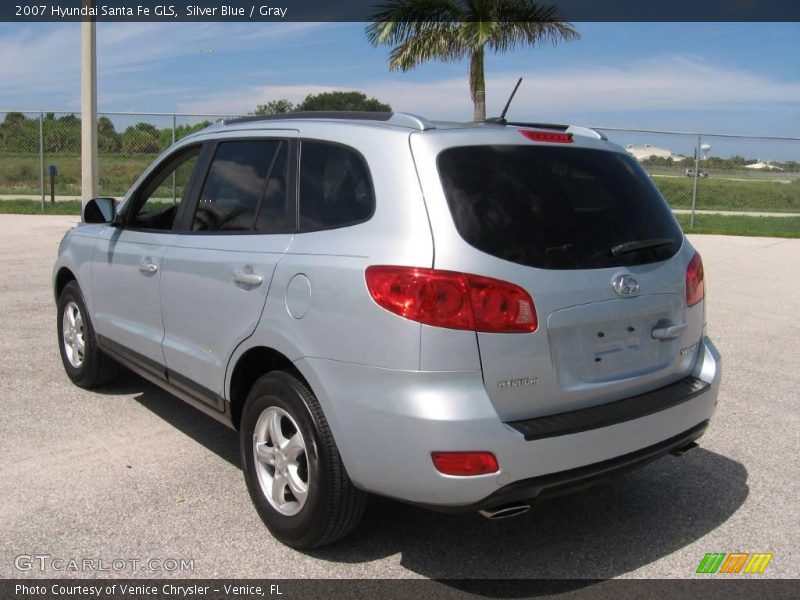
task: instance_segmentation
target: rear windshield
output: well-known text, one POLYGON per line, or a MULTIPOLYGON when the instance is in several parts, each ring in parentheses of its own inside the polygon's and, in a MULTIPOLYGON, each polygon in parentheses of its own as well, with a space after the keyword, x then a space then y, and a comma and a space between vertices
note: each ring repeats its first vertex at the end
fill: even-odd
POLYGON ((528 266, 551 269, 601 268, 641 264, 665 260, 677 252, 682 242, 682 233, 666 203, 647 175, 632 157, 614 152, 568 147, 506 145, 452 147, 439 153, 437 162, 447 201, 458 232, 468 243, 482 251, 503 259, 528 266))

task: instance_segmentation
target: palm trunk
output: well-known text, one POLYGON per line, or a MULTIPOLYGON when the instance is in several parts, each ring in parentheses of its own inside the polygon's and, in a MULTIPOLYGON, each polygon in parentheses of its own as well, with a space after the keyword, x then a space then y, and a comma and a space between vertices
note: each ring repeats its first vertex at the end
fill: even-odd
POLYGON ((474 104, 473 121, 478 122, 483 122, 486 118, 485 91, 476 91, 475 95, 474 104))
POLYGON ((470 89, 474 107, 473 120, 477 122, 486 120, 485 90, 484 67, 484 50, 482 46, 472 51, 470 63, 470 89))

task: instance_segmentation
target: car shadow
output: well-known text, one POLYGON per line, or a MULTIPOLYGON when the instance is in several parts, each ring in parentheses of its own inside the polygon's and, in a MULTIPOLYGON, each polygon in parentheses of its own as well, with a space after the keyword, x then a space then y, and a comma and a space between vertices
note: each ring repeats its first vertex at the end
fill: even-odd
POLYGON ((221 458, 241 469, 237 433, 233 430, 134 373, 126 372, 124 377, 114 384, 102 388, 99 392, 104 394, 132 396, 135 401, 183 433, 201 444, 221 458))
MULTIPOLYGON (((400 553, 402 566, 417 574, 464 591, 501 598, 516 598, 568 591, 634 571, 695 542, 728 520, 748 498, 747 471, 742 464, 701 447, 681 457, 666 456, 640 469, 597 484, 587 490, 535 502, 528 513, 509 519, 490 521, 476 514, 443 514, 379 497, 370 498, 361 526, 341 543, 306 553, 310 556, 331 562, 366 563, 400 553)), ((144 380, 134 377, 108 390, 109 394, 135 394, 135 401, 228 462, 240 467, 237 433, 144 380)), ((664 574, 681 578, 689 573, 664 574)))
MULTIPOLYGON (((668 456, 631 473, 617 476, 583 491, 535 502, 527 514, 494 522, 474 514, 458 515, 441 514, 384 499, 373 498, 361 526, 345 543, 310 553, 318 558, 339 562, 365 562, 400 552, 402 566, 424 577, 441 580, 470 592, 499 597, 520 597, 565 591, 634 571, 690 544, 717 528, 734 514, 748 497, 747 472, 743 465, 717 453, 699 448, 680 458, 668 456), (525 579, 529 582, 486 582, 481 579, 525 579)), ((689 573, 670 574, 681 578, 689 573)))

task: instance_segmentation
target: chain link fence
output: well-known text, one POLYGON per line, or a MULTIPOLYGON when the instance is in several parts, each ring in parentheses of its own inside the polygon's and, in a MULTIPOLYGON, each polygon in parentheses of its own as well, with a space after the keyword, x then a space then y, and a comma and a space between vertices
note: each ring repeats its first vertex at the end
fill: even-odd
MULTIPOLYGON (((685 231, 755 235, 800 237, 800 138, 782 137, 760 137, 600 127, 610 140, 624 146, 642 164, 673 209, 685 231)), ((0 200, 64 201, 81 202, 80 148, 81 126, 79 113, 64 112, 0 111, 0 200)), ((120 197, 155 157, 177 140, 218 120, 240 115, 156 113, 101 113, 98 118, 99 176, 99 195, 120 197)))
POLYGON ((764 137, 605 128, 598 128, 612 141, 624 146, 642 164, 673 209, 686 232, 800 237, 800 138, 784 137, 764 137))
MULTIPOLYGON (((41 202, 70 201, 79 202, 81 198, 81 167, 80 163, 81 133, 80 112, 42 112, 0 111, 0 200, 37 200, 41 202)), ((141 172, 163 151, 176 141, 223 118, 230 118, 239 115, 152 113, 99 113, 98 118, 98 193, 105 196, 122 197, 141 172)))

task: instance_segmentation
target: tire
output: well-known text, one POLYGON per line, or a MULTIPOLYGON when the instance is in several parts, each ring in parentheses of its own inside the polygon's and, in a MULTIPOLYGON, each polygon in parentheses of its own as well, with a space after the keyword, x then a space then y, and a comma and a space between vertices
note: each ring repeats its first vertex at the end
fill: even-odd
POLYGON ((105 385, 117 378, 120 372, 120 365, 99 349, 90 318, 79 287, 76 281, 71 281, 62 290, 57 303, 57 329, 59 349, 65 371, 74 384, 82 388, 91 389, 105 385))
POLYGON ((276 371, 266 374, 257 380, 250 392, 243 411, 240 432, 241 457, 248 490, 259 515, 275 538, 294 548, 307 549, 330 544, 344 537, 358 525, 365 507, 366 494, 353 486, 343 465, 327 422, 315 397, 309 388, 293 374, 286 371, 276 371))

